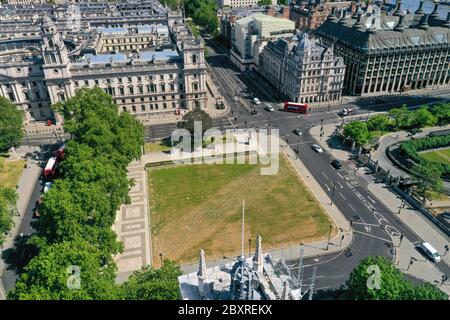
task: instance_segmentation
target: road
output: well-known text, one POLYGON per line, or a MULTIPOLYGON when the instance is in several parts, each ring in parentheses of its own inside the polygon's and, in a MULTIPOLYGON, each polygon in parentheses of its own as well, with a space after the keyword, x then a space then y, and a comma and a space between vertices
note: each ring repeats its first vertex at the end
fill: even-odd
MULTIPOLYGON (((280 111, 270 112, 263 109, 266 103, 279 106, 269 86, 254 73, 242 73, 231 64, 227 55, 215 49, 207 42, 209 54, 207 61, 216 84, 231 107, 231 115, 221 123, 227 123, 223 128, 234 126, 238 128, 278 128, 281 136, 294 150, 298 150, 298 155, 307 168, 345 216, 352 224, 354 238, 347 250, 337 253, 321 255, 319 259, 316 284, 316 290, 336 289, 345 283, 350 273, 363 257, 381 255, 393 260, 396 249, 394 243, 398 245, 399 236, 402 235, 414 244, 418 244, 423 241, 410 229, 399 220, 391 209, 386 207, 380 200, 367 189, 367 181, 355 173, 354 165, 349 161, 345 163, 342 171, 338 171, 330 165, 332 158, 327 152, 319 154, 312 150, 311 146, 314 142, 313 137, 309 135, 309 129, 314 125, 339 122, 341 118, 336 115, 336 111, 346 107, 354 108, 357 115, 365 115, 369 112, 386 111, 393 107, 403 104, 396 101, 388 102, 381 105, 343 105, 332 107, 313 108, 309 115, 298 115, 280 111), (262 106, 256 106, 259 114, 250 116, 251 101, 256 95, 261 101, 262 106), (292 133, 295 128, 300 128, 302 135, 298 136, 292 133)), ((433 96, 411 97, 403 101, 411 109, 423 104, 449 100, 449 94, 433 96)), ((175 125, 156 125, 147 129, 146 140, 168 137, 175 125)), ((305 279, 311 276, 312 266, 317 262, 312 258, 304 260, 305 279)), ((436 265, 442 273, 450 275, 450 267, 442 261, 436 265)), ((287 262, 294 267, 298 265, 298 261, 287 262)), ((219 128, 218 119, 214 119, 214 126, 219 128)))

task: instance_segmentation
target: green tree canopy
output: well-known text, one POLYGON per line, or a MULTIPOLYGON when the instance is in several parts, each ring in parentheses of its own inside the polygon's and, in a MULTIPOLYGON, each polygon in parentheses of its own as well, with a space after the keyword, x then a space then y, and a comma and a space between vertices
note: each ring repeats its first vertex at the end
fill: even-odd
POLYGON ((17 107, 6 98, 0 96, 0 152, 6 151, 12 147, 16 147, 19 145, 24 134, 23 127, 23 123, 22 112, 17 109, 17 107))
POLYGON ((38 256, 32 259, 18 281, 14 290, 9 293, 9 298, 13 299, 28 300, 67 300, 116 299, 118 291, 115 284, 115 265, 110 257, 106 261, 97 248, 85 241, 76 241, 74 242, 64 242, 45 247, 38 256), (80 280, 79 287, 77 283, 78 274, 80 280))
POLYGON ((159 269, 154 269, 150 267, 143 267, 142 270, 134 272, 127 281, 121 285, 122 297, 127 300, 176 300, 180 298, 178 281, 178 277, 182 274, 179 266, 175 265, 171 260, 165 260, 163 266, 159 269))
POLYGON ((437 122, 438 121, 437 117, 432 114, 427 108, 422 107, 414 111, 412 115, 412 124, 417 127, 434 126, 437 122))
POLYGON ((443 183, 442 178, 442 167, 438 164, 430 162, 424 162, 413 166, 412 171, 418 179, 418 184, 419 189, 424 196, 427 190, 432 190, 437 191, 441 190, 443 183))
POLYGON ((422 286, 414 287, 410 281, 406 280, 401 272, 388 260, 384 257, 379 256, 375 257, 368 257, 362 260, 356 268, 352 271, 346 284, 347 290, 347 298, 359 300, 399 300, 422 299, 446 299, 446 294, 434 286, 429 284, 422 286))
POLYGON ((354 141, 355 141, 356 145, 362 145, 366 143, 367 143, 371 136, 371 135, 368 129, 366 122, 356 121, 354 121, 349 123, 344 126, 344 136, 346 139, 350 139, 354 141))
POLYGON ((272 0, 260 0, 257 2, 258 6, 265 6, 272 5, 272 0))
POLYGON ((193 109, 195 110, 189 112, 184 115, 182 121, 178 123, 178 128, 182 128, 187 130, 192 134, 190 135, 194 135, 194 125, 196 121, 197 121, 201 122, 202 128, 202 134, 207 130, 211 128, 212 126, 212 120, 210 116, 204 111, 200 109, 193 109))
POLYGON ((385 131, 389 129, 390 123, 388 116, 384 114, 378 114, 368 119, 367 124, 367 126, 370 131, 385 131))
POLYGON ((5 237, 13 226, 13 216, 15 212, 16 208, 17 195, 16 191, 10 188, 4 188, 0 187, 0 246, 5 241, 5 237))
POLYGON ((410 126, 412 118, 411 116, 411 112, 408 110, 406 106, 404 106, 400 108, 392 108, 394 109, 389 110, 388 114, 392 121, 393 126, 397 129, 406 128, 410 126))

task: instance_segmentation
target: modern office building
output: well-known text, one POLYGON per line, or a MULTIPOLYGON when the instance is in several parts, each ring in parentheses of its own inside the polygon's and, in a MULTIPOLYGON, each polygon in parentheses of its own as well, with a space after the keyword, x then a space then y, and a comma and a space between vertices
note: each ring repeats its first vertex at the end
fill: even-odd
POLYGON ((371 96, 384 95, 417 90, 430 89, 448 88, 450 84, 450 12, 445 20, 439 17, 438 11, 439 3, 435 4, 434 10, 430 13, 423 12, 423 1, 414 13, 405 13, 401 6, 401 1, 398 1, 395 9, 391 15, 382 14, 379 9, 369 12, 358 9, 352 16, 348 16, 345 11, 339 13, 333 12, 327 19, 315 32, 316 36, 320 37, 325 44, 333 44, 336 55, 343 57, 346 68, 344 87, 346 93, 359 96, 371 96))
POLYGON ((341 95, 345 71, 345 66, 342 58, 334 55, 332 46, 329 47, 325 46, 315 39, 311 39, 307 33, 304 33, 298 41, 296 38, 290 40, 282 39, 268 42, 262 51, 259 56, 259 72, 272 86, 276 88, 282 97, 289 101, 303 103, 319 102, 339 100, 341 95))
MULTIPOLYGON (((65 24, 59 24, 65 31, 60 31, 55 20, 47 16, 38 17, 28 31, 8 32, 7 37, 0 38, 0 95, 5 96, 23 110, 25 121, 44 120, 58 116, 52 113, 50 105, 71 98, 79 88, 98 86, 108 93, 118 105, 120 111, 130 113, 141 119, 146 119, 206 107, 206 68, 204 54, 204 45, 201 39, 193 36, 184 23, 182 13, 167 11, 163 20, 157 14, 152 24, 150 16, 121 16, 117 19, 98 16, 90 21, 86 18, 84 22, 87 28, 76 31, 65 28, 65 24)), ((13 24, 12 20, 1 23, 13 24)))
POLYGON ((232 47, 230 53, 230 60, 243 71, 255 68, 257 64, 255 58, 267 41, 284 37, 292 37, 295 30, 294 26, 294 22, 284 18, 268 16, 263 14, 257 13, 238 20, 234 24, 232 31, 232 47))

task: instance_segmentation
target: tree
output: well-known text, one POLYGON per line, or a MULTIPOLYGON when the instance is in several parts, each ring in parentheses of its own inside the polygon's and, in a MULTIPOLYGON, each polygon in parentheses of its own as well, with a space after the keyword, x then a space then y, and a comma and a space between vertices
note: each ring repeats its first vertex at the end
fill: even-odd
POLYGON ((41 251, 38 256, 32 259, 25 269, 17 282, 14 290, 8 294, 9 299, 32 300, 91 300, 116 299, 118 296, 118 289, 115 283, 115 274, 116 268, 111 256, 106 259, 102 256, 98 249, 85 241, 77 241, 73 242, 64 242, 48 246, 41 251))
POLYGON ((368 129, 371 131, 384 131, 388 130, 390 123, 388 116, 387 116, 383 114, 378 114, 368 119, 367 124, 368 129))
POLYGON ((286 6, 288 1, 286 0, 278 0, 277 3, 279 5, 285 5, 286 6))
POLYGON ((125 283, 121 284, 122 298, 128 300, 176 300, 180 298, 178 281, 178 277, 182 274, 179 266, 175 265, 171 260, 165 260, 163 266, 159 269, 155 269, 149 266, 143 268, 139 271, 135 271, 125 283))
POLYGON ((406 128, 410 126, 411 122, 411 114, 406 107, 407 106, 404 106, 400 108, 394 108, 390 110, 389 110, 388 114, 389 116, 392 120, 393 126, 397 129, 406 128))
POLYGON ((437 105, 436 105, 431 108, 431 113, 435 116, 436 116, 440 125, 445 125, 449 123, 450 121, 450 103, 442 103, 437 105))
POLYGON ((17 147, 20 143, 24 135, 23 126, 22 112, 12 103, 6 98, 0 96, 0 152, 6 151, 12 147, 17 147))
POLYGON ((423 107, 422 107, 413 112, 412 119, 412 124, 415 126, 419 127, 432 126, 436 124, 438 119, 427 109, 423 107))
POLYGON ((194 133, 194 123, 197 121, 201 122, 202 132, 202 136, 204 132, 212 127, 212 120, 210 116, 204 111, 198 108, 191 111, 189 112, 184 115, 182 121, 178 123, 178 128, 182 128, 188 130, 191 134, 193 137, 194 133))
POLYGON ((0 188, 0 245, 2 245, 5 240, 5 237, 13 226, 13 216, 16 210, 17 195, 16 191, 10 188, 0 188))
POLYGON ((258 6, 265 6, 272 5, 272 0, 260 0, 257 2, 258 6))
POLYGON ((414 287, 412 283, 404 278, 403 274, 385 257, 378 256, 376 257, 368 257, 362 260, 356 268, 351 273, 346 285, 347 292, 345 298, 360 300, 400 300, 423 299, 446 299, 446 295, 433 285, 429 284, 417 287, 414 287))
POLYGON ((442 187, 443 183, 441 178, 443 172, 442 168, 439 164, 435 163, 428 162, 424 162, 413 166, 412 171, 417 178, 419 179, 418 184, 419 189, 425 198, 426 191, 431 189, 432 190, 439 191, 442 187))
POLYGON ((356 145, 362 145, 368 142, 368 141, 371 136, 370 132, 368 130, 367 125, 365 122, 359 121, 355 121, 348 123, 344 128, 344 136, 346 139, 350 139, 354 141, 355 141, 356 145))

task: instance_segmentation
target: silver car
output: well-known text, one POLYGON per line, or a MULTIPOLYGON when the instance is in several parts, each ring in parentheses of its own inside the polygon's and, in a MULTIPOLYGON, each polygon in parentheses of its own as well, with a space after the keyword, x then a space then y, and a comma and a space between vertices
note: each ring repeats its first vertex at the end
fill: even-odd
POLYGON ((313 150, 319 153, 322 153, 323 151, 323 150, 319 145, 315 144, 313 144, 312 147, 313 150))

